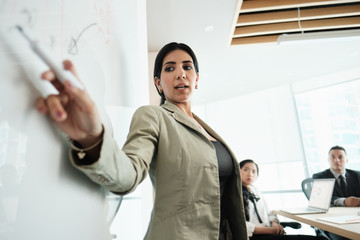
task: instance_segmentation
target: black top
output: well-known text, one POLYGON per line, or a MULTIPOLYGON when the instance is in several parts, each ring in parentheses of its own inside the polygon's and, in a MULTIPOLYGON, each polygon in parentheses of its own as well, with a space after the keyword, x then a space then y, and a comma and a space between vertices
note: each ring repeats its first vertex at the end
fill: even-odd
POLYGON ((221 197, 222 197, 225 187, 226 184, 228 180, 231 176, 234 170, 233 161, 231 156, 226 147, 219 141, 212 141, 213 144, 216 150, 216 155, 217 157, 219 174, 220 184, 221 197))
POLYGON ((220 186, 221 208, 221 216, 220 229, 219 238, 220 240, 225 239, 225 229, 224 229, 222 224, 225 217, 225 215, 224 208, 222 203, 223 195, 226 185, 228 181, 231 177, 234 171, 233 161, 231 156, 227 149, 221 142, 217 141, 212 141, 213 144, 216 150, 216 154, 218 163, 219 176, 220 186))

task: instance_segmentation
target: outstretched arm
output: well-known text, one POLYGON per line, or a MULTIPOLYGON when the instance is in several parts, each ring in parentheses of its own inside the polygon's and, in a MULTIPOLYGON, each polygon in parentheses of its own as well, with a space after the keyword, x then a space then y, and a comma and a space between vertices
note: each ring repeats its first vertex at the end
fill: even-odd
MULTIPOLYGON (((42 74, 42 79, 50 81, 54 87, 58 90, 59 94, 55 95, 51 95, 45 98, 39 97, 36 102, 36 108, 40 113, 48 115, 57 127, 70 138, 76 141, 80 148, 85 149, 93 145, 101 140, 103 132, 103 125, 96 105, 90 97, 87 91, 79 89, 68 81, 63 84, 58 80, 53 71, 47 71, 42 74)), ((63 63, 64 69, 70 71, 79 79, 74 66, 71 61, 65 60, 63 63)), ((97 159, 99 156, 100 148, 100 144, 88 152, 88 158, 97 159)))

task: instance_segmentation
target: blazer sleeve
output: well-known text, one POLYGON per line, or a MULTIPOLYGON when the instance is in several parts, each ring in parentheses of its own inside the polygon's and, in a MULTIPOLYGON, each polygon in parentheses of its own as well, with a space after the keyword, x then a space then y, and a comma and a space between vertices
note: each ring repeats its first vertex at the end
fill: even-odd
POLYGON ((360 197, 360 171, 352 170, 350 169, 346 169, 346 170, 348 173, 347 182, 348 180, 349 192, 349 196, 351 196, 360 197))
POLYGON ((130 126, 128 137, 122 149, 119 148, 112 135, 111 127, 104 127, 104 137, 101 148, 100 157, 95 163, 88 165, 82 165, 76 164, 80 161, 76 159, 76 154, 70 154, 70 158, 73 165, 89 177, 93 181, 103 186, 109 190, 118 194, 124 195, 135 190, 138 185, 145 179, 156 148, 159 131, 158 114, 155 107, 140 107, 134 114, 130 126))

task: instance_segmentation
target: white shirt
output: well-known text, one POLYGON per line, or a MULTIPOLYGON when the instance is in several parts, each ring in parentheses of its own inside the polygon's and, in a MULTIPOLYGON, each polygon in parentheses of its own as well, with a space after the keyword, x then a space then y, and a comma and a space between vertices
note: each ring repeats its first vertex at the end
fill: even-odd
POLYGON ((263 223, 260 223, 257 216, 254 208, 254 204, 249 200, 249 221, 246 222, 247 229, 248 235, 250 238, 252 236, 255 229, 255 226, 261 226, 270 227, 272 221, 277 220, 277 218, 276 214, 272 213, 269 209, 265 200, 261 193, 255 186, 251 185, 249 191, 253 193, 260 198, 258 201, 255 201, 258 212, 261 219, 263 223))

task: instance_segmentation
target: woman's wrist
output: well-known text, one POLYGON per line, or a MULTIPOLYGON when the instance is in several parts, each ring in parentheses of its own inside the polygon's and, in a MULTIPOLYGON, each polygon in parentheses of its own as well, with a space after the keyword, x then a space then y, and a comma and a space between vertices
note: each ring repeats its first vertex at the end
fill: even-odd
POLYGON ((75 158, 79 160, 83 163, 88 161, 88 164, 92 163, 98 158, 100 153, 104 135, 104 129, 102 125, 102 130, 100 134, 97 136, 88 138, 81 140, 76 141, 72 139, 69 139, 69 142, 72 153, 75 158))
POLYGON ((102 124, 101 129, 102 130, 98 132, 100 133, 92 134, 88 135, 88 136, 81 139, 76 140, 72 140, 74 141, 83 148, 89 148, 97 143, 103 139, 104 132, 104 128, 102 124))

